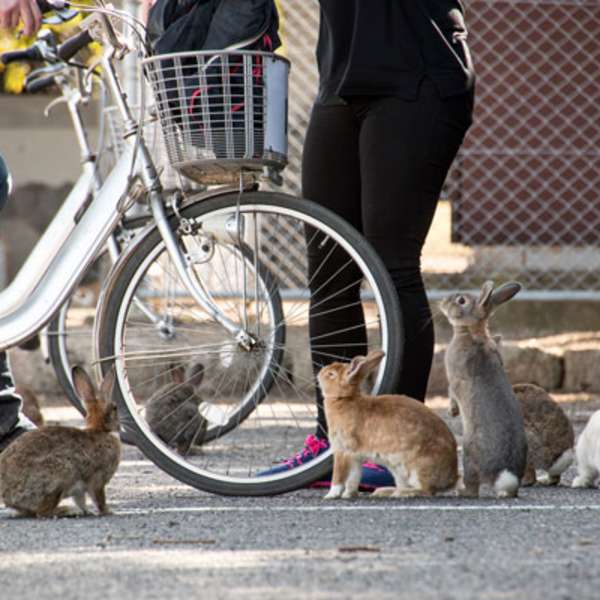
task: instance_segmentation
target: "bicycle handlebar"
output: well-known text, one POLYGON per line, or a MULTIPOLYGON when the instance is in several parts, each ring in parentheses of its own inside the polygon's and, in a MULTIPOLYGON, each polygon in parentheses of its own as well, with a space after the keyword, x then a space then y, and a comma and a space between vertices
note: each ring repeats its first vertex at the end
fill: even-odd
POLYGON ((5 65, 17 61, 40 61, 44 59, 39 48, 35 45, 28 48, 21 50, 6 52, 0 55, 0 59, 5 65))
POLYGON ((35 93, 52 86, 56 84, 55 76, 51 75, 45 77, 37 78, 30 82, 26 82, 25 87, 26 91, 30 93, 35 93))
MULTIPOLYGON (((56 48, 56 54, 60 60, 67 62, 70 59, 80 50, 92 42, 93 40, 88 31, 83 31, 69 38, 56 48)), ((5 64, 17 61, 40 61, 47 60, 36 43, 28 48, 21 50, 11 51, 0 54, 0 60, 5 64)))
POLYGON ((93 39, 87 30, 79 33, 69 38, 57 47, 57 56, 62 60, 66 62, 76 54, 80 50, 92 42, 93 39))

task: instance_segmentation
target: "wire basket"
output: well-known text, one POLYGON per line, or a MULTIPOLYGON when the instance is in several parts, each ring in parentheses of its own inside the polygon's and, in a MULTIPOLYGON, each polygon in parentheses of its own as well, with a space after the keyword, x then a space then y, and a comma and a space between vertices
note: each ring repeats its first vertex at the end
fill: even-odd
POLYGON ((170 162, 173 168, 192 180, 206 184, 232 183, 238 180, 240 171, 262 171, 265 166, 278 171, 287 165, 287 113, 289 61, 272 53, 244 51, 225 52, 204 51, 161 55, 145 59, 143 63, 154 97, 170 162))

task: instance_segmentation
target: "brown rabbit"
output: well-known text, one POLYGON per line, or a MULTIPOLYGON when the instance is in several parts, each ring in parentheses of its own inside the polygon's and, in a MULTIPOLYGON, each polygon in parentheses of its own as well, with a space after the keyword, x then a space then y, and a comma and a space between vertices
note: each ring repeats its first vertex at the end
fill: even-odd
POLYGON ((527 463, 522 485, 531 485, 536 483, 536 469, 546 471, 545 475, 537 479, 538 482, 547 485, 555 485, 559 483, 561 475, 573 462, 575 437, 571 422, 562 409, 543 388, 533 384, 524 383, 514 385, 513 390, 521 406, 528 446, 527 463))
POLYGON ((357 356, 349 363, 332 363, 321 370, 318 377, 324 397, 324 405, 334 457, 332 484, 326 498, 348 498, 357 495, 361 474, 361 464, 367 458, 387 467, 394 476, 396 488, 380 488, 374 492, 374 496, 406 496, 431 495, 455 487, 458 481, 456 440, 442 419, 421 403, 409 397, 397 395, 365 396, 360 392, 360 384, 368 374, 376 369, 384 356, 383 351, 372 351, 367 357, 357 356))
POLYGON ((72 497, 83 514, 88 514, 86 506, 86 494, 90 495, 100 514, 110 514, 105 497, 105 487, 116 471, 120 460, 120 441, 112 432, 118 431, 119 425, 116 405, 111 401, 114 378, 114 371, 109 372, 104 379, 98 399, 94 386, 85 371, 79 367, 74 367, 72 375, 75 389, 87 408, 86 425, 84 430, 72 427, 51 426, 25 433, 13 442, 0 456, 0 490, 6 506, 15 509, 23 516, 48 517, 61 515, 65 513, 56 509, 63 498, 72 497))
POLYGON ((44 426, 45 422, 37 396, 33 390, 27 386, 16 384, 16 393, 21 396, 23 403, 22 408, 23 412, 38 428, 44 426))

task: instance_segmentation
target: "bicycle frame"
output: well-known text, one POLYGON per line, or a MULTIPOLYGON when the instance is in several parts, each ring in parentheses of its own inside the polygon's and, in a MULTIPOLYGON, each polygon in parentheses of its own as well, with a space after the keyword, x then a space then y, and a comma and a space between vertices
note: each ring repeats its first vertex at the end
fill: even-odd
POLYGON ((95 190, 99 190, 101 186, 95 163, 95 158, 91 149, 80 111, 81 93, 68 83, 64 75, 58 75, 57 81, 63 95, 50 103, 46 109, 47 115, 52 106, 60 102, 66 102, 79 146, 82 166, 82 173, 62 205, 60 211, 50 223, 43 237, 55 242, 54 246, 41 241, 34 248, 8 288, 0 293, 0 318, 6 316, 17 308, 24 298, 31 294, 37 283, 46 271, 55 256, 59 246, 67 239, 72 228, 70 225, 85 199, 95 190))
POLYGON ((0 294, 0 306, 4 307, 0 315, 0 349, 6 349, 27 339, 41 329, 53 316, 70 294, 85 271, 102 247, 122 215, 122 201, 127 192, 132 150, 128 148, 103 185, 100 191, 80 217, 80 213, 89 195, 85 183, 86 175, 82 176, 83 183, 77 186, 65 201, 11 285, 0 294))
POLYGON ((27 340, 46 325, 66 300, 108 239, 128 208, 128 190, 136 174, 149 192, 149 204, 155 221, 180 280, 200 306, 243 345, 252 345, 252 339, 245 331, 227 318, 204 292, 194 277, 192 267, 188 266, 166 217, 161 185, 153 161, 141 135, 136 148, 138 126, 128 106, 113 64, 115 50, 111 47, 101 58, 101 67, 105 75, 109 91, 123 118, 127 145, 116 165, 88 204, 89 193, 94 185, 96 174, 93 163, 85 164, 82 176, 59 210, 12 283, 0 295, 0 351, 27 340))

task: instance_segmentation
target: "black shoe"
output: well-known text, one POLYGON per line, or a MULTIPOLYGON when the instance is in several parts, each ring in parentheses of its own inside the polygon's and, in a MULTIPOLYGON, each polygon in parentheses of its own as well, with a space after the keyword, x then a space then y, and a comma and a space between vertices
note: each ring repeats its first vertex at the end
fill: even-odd
POLYGON ((3 451, 14 441, 21 435, 27 432, 32 430, 21 426, 17 426, 8 433, 7 435, 0 439, 0 453, 3 451))
POLYGON ((119 432, 119 436, 122 443, 135 446, 137 445, 135 439, 135 434, 132 430, 122 427, 119 432))

